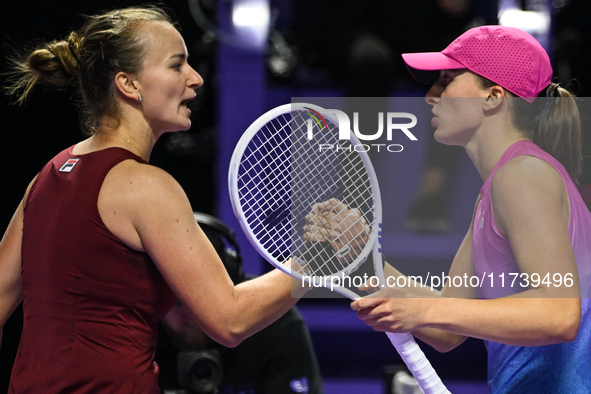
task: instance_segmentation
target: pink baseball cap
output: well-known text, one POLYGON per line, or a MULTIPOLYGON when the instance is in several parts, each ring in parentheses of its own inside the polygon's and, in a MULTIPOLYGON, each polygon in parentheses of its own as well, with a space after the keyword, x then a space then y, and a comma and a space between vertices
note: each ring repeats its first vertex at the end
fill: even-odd
POLYGON ((425 70, 434 71, 465 68, 492 81, 531 103, 551 82, 553 72, 548 54, 535 38, 520 29, 504 26, 492 25, 473 28, 467 31, 457 38, 446 48, 440 52, 412 53, 402 54, 403 59, 416 79, 421 81, 421 73, 415 70, 425 70))

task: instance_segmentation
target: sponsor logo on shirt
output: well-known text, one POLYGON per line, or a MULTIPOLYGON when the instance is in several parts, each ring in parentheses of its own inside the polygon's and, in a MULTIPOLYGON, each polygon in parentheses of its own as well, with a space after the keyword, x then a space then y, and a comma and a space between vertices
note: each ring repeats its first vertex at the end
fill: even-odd
POLYGON ((68 159, 62 166, 59 170, 59 172, 64 172, 68 173, 72 171, 74 167, 80 159, 68 159))

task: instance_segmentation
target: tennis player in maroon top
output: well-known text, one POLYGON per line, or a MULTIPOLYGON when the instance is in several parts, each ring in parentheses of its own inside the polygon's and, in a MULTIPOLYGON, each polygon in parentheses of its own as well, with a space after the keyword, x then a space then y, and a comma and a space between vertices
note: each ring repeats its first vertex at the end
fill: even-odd
MULTIPOLYGON (((47 83, 60 87, 75 83, 81 93, 83 126, 90 137, 52 158, 31 183, 0 244, 0 328, 22 300, 25 321, 20 347, 12 372, 10 393, 157 393, 158 367, 153 361, 156 344, 156 322, 168 312, 176 297, 189 309, 203 331, 222 345, 234 346, 280 317, 294 304, 290 277, 276 270, 256 279, 234 286, 213 247, 195 221, 190 203, 179 184, 168 174, 148 163, 153 146, 163 133, 190 129, 190 112, 187 104, 204 81, 188 64, 185 43, 165 12, 153 6, 117 10, 90 18, 84 26, 63 40, 51 42, 14 61, 13 94, 22 103, 36 84, 47 83)), ((307 290, 300 285, 293 287, 302 294, 307 290)))

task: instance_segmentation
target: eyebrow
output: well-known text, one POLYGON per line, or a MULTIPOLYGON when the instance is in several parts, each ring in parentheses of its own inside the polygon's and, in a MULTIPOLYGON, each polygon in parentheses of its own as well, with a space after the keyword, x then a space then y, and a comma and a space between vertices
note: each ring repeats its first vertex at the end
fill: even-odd
POLYGON ((187 55, 183 53, 178 53, 180 54, 175 54, 170 57, 169 59, 175 59, 177 58, 183 60, 187 59, 188 57, 187 55))

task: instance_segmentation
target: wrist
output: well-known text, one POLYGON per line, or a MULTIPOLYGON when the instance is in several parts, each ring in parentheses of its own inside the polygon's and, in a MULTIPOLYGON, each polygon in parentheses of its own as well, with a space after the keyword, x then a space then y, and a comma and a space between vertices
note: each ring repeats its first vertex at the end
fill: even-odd
POLYGON ((421 317, 422 321, 422 327, 440 328, 445 325, 445 316, 449 313, 449 309, 445 305, 447 300, 439 298, 433 298, 429 297, 425 299, 425 305, 424 310, 421 317))

